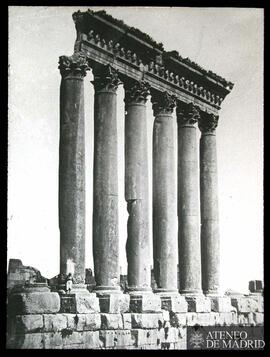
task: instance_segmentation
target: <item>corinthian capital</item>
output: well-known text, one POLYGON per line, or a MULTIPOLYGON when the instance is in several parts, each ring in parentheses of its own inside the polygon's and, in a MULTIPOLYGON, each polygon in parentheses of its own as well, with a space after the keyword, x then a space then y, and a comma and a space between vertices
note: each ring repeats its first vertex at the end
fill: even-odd
POLYGON ((150 84, 144 81, 133 81, 129 80, 124 84, 125 92, 125 103, 126 105, 132 103, 146 104, 147 98, 150 94, 150 84))
POLYGON ((171 114, 176 104, 176 97, 173 95, 171 95, 167 92, 163 92, 161 93, 153 93, 152 100, 152 104, 154 115, 155 116, 159 114, 171 114))
POLYGON ((118 70, 117 70, 109 65, 105 65, 107 66, 100 67, 96 70, 94 72, 94 81, 91 82, 94 86, 96 92, 100 92, 102 91, 115 93, 117 89, 119 84, 121 84, 121 82, 118 75, 118 70))
POLYGON ((177 120, 179 125, 182 126, 188 126, 193 125, 197 122, 199 121, 200 117, 199 111, 198 110, 193 103, 186 104, 184 103, 180 103, 177 108, 177 120))
POLYGON ((218 116, 211 113, 201 112, 200 118, 198 122, 198 124, 199 128, 202 133, 213 133, 217 127, 219 118, 218 116))
POLYGON ((59 65, 58 67, 63 78, 71 77, 75 77, 82 78, 86 76, 86 71, 90 69, 86 58, 83 54, 75 52, 72 56, 60 56, 59 59, 59 65))

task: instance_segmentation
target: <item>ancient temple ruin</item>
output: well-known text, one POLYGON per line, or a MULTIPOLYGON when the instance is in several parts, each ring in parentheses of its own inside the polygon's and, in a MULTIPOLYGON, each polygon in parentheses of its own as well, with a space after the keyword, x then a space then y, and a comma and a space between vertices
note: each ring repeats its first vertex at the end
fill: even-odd
POLYGON ((54 290, 44 282, 35 281, 12 293, 9 298, 10 324, 8 342, 10 347, 25 348, 106 348, 135 349, 144 348, 159 349, 163 348, 186 349, 186 325, 263 325, 263 292, 254 290, 249 296, 221 296, 219 289, 219 265, 220 259, 219 240, 216 135, 221 104, 233 88, 233 84, 210 71, 205 70, 187 58, 182 58, 176 51, 166 52, 163 47, 141 31, 130 27, 102 11, 89 11, 73 13, 77 34, 73 56, 60 56, 59 66, 61 76, 60 101, 59 198, 60 256, 60 273, 54 290), (93 244, 95 287, 90 292, 85 281, 85 149, 84 104, 84 78, 90 68, 94 76, 94 139, 93 244), (117 90, 121 83, 125 88, 125 198, 129 215, 127 226, 128 233, 126 246, 128 267, 127 286, 124 292, 120 289, 118 218, 117 133, 117 90), (152 162, 147 162, 147 126, 146 103, 150 99, 154 116, 152 162), (154 274, 157 289, 151 289, 151 275, 149 261, 151 238, 153 242, 154 274), (149 232, 149 206, 153 206, 153 239, 149 232), (178 141, 174 142, 173 112, 176 107, 178 141), (148 184, 149 164, 153 167, 152 188, 148 184), (175 167, 175 149, 178 144, 177 171, 175 167), (149 190, 153 191, 153 202, 149 202, 149 190), (198 148, 196 136, 200 132, 200 144, 198 148), (180 287, 177 287, 178 263, 180 287))

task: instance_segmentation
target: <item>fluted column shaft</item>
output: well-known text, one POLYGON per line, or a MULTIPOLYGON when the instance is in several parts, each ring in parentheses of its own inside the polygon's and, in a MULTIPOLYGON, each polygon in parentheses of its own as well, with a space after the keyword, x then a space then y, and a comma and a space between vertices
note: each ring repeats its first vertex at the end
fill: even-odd
POLYGON ((59 158, 59 217, 60 239, 60 275, 61 279, 60 283, 64 283, 69 273, 72 277, 73 283, 78 284, 85 284, 85 150, 84 105, 84 87, 83 78, 86 74, 88 68, 86 58, 75 53, 72 57, 60 56, 59 67, 62 77, 60 89, 60 135, 59 158))
POLYGON ((146 101, 149 91, 149 85, 144 82, 138 82, 129 80, 125 84, 125 108, 126 112, 125 121, 125 199, 127 203, 127 209, 129 213, 127 227, 127 237, 126 250, 128 266, 128 291, 144 291, 151 290, 151 282, 150 261, 149 212, 148 162, 147 135, 146 101))
POLYGON ((180 293, 188 295, 195 295, 201 293, 201 257, 199 227, 199 222, 198 169, 196 130, 194 126, 199 117, 199 113, 192 103, 188 105, 180 102, 177 109, 178 129, 178 226, 179 248, 180 293))
POLYGON ((217 165, 216 138, 215 131, 218 121, 218 117, 212 114, 201 113, 201 118, 199 122, 199 127, 201 131, 200 146, 200 186, 201 208, 201 243, 202 265, 202 284, 203 292, 208 295, 219 295, 220 252, 219 231, 218 206, 218 188, 217 165))
POLYGON ((119 82, 117 73, 113 68, 109 66, 99 68, 94 71, 94 80, 93 82, 95 90, 94 109, 94 175, 93 198, 93 244, 94 272, 96 283, 96 290, 108 291, 120 289, 119 272, 119 247, 118 224, 118 168, 117 145, 117 97, 116 92, 119 82))
POLYGON ((175 106, 175 99, 166 92, 164 93, 152 96, 154 114, 155 118, 153 132, 153 240, 154 270, 156 283, 158 292, 177 292, 177 271, 178 255, 177 232, 177 192, 175 172, 175 153, 174 134, 172 113, 175 106))

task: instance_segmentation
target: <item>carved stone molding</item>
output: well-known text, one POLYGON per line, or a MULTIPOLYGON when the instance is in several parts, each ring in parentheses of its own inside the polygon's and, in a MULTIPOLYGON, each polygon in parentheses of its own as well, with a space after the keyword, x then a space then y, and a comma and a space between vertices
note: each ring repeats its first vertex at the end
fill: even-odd
POLYGON ((199 111, 193 103, 186 104, 181 102, 181 103, 178 104, 176 114, 177 112, 177 117, 178 125, 183 126, 191 126, 198 122, 200 118, 200 114, 199 111))
POLYGON ((147 98, 150 94, 150 84, 144 81, 136 81, 128 80, 128 81, 124 83, 125 93, 125 98, 124 100, 126 105, 133 103, 144 104, 146 103, 147 99, 147 98))
POLYGON ((95 91, 96 92, 110 92, 115 93, 117 89, 119 84, 121 84, 121 82, 118 75, 118 71, 108 64, 108 65, 97 68, 99 69, 94 70, 94 81, 90 82, 94 85, 95 91))
POLYGON ((173 95, 171 95, 167 92, 164 92, 160 93, 153 93, 151 101, 152 101, 152 104, 154 115, 155 116, 159 114, 170 114, 174 111, 173 110, 176 105, 176 97, 173 95))
POLYGON ((198 126, 201 132, 205 134, 206 133, 214 133, 215 129, 217 128, 218 122, 219 117, 218 116, 211 113, 207 113, 202 111, 200 113, 200 118, 198 122, 198 126))
POLYGON ((59 65, 58 67, 60 71, 62 78, 73 77, 77 77, 81 79, 86 76, 87 70, 91 69, 89 68, 87 59, 85 55, 79 52, 78 52, 76 53, 75 53, 71 56, 60 56, 59 59, 59 65))

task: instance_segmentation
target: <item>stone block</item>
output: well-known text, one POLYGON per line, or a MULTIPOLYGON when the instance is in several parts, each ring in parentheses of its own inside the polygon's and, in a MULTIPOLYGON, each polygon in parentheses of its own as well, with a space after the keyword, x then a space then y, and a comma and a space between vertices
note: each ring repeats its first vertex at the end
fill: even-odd
POLYGON ((41 315, 17 315, 16 318, 16 333, 19 334, 33 332, 42 332, 43 328, 43 316, 41 315))
POLYGON ((166 295, 163 293, 157 295, 160 295, 161 303, 161 307, 163 310, 167 310, 175 312, 186 312, 188 311, 188 307, 187 302, 184 296, 179 295, 181 294, 176 294, 166 295))
POLYGON ((175 327, 184 326, 186 325, 186 321, 187 313, 176 313, 173 315, 171 315, 171 321, 170 319, 171 325, 171 326, 175 327))
POLYGON ((217 312, 210 312, 209 315, 209 326, 215 326, 217 323, 219 317, 219 313, 217 312))
POLYGON ((170 312, 168 310, 164 310, 163 309, 162 314, 163 321, 170 321, 170 312))
POLYGON ((256 301, 256 307, 254 311, 252 312, 264 312, 264 299, 263 295, 257 294, 253 294, 255 295, 249 295, 249 298, 255 301, 256 301))
POLYGON ((95 294, 94 293, 90 293, 86 290, 85 292, 78 292, 73 294, 69 294, 61 295, 61 312, 64 313, 75 313, 84 314, 95 313, 100 311, 99 305, 99 301, 95 294))
POLYGON ((84 345, 85 339, 85 335, 84 337, 85 332, 69 331, 70 332, 63 330, 62 333, 63 349, 76 348, 77 350, 79 344, 80 345, 84 345))
POLYGON ((60 308, 60 298, 57 292, 32 292, 30 293, 18 293, 10 295, 9 305, 9 309, 12 310, 13 314, 18 315, 23 314, 21 315, 30 314, 46 314, 55 313, 59 312, 60 308))
POLYGON ((76 314, 75 319, 74 317, 75 326, 74 330, 77 331, 83 331, 85 330, 86 320, 86 314, 76 314))
POLYGON ((207 313, 198 313, 197 316, 197 324, 200 326, 210 326, 211 320, 211 316, 209 312, 207 313))
POLYGON ((198 322, 198 317, 197 313, 193 312, 187 312, 186 315, 186 325, 189 326, 195 326, 198 322))
POLYGON ((233 297, 235 298, 231 298, 231 302, 232 306, 236 308, 239 313, 244 313, 253 312, 258 310, 258 302, 252 298, 248 297, 233 297))
POLYGON ((117 330, 115 334, 115 338, 116 348, 125 348, 126 346, 130 346, 132 345, 131 332, 126 330, 117 330))
POLYGON ((232 310, 231 299, 228 297, 210 297, 211 305, 211 311, 216 312, 231 312, 232 310))
POLYGON ((254 319, 254 314, 255 313, 251 312, 247 314, 248 321, 248 325, 251 326, 256 326, 256 323, 254 319))
POLYGON ((253 280, 249 282, 249 291, 252 293, 262 293, 263 291, 263 282, 260 280, 253 280))
POLYGON ((61 332, 50 332, 46 333, 43 333, 44 348, 47 349, 62 349, 63 347, 62 335, 61 332))
POLYGON ((161 343, 165 342, 165 332, 164 328, 161 328, 155 331, 157 331, 157 345, 160 345, 161 347, 161 343))
POLYGON ((122 316, 123 324, 123 328, 126 329, 130 329, 132 328, 131 321, 131 313, 123 313, 122 316))
POLYGON ((67 318, 65 315, 61 314, 47 314, 45 315, 44 316, 44 331, 47 332, 55 332, 60 331, 63 329, 67 328, 67 318))
POLYGON ((248 313, 240 313, 238 316, 238 325, 243 326, 248 326, 248 313))
POLYGON ((132 344, 136 347, 142 346, 146 344, 147 338, 146 336, 147 330, 141 329, 132 329, 131 332, 131 336, 132 344))
POLYGON ((254 315, 254 320, 257 326, 258 325, 263 325, 264 323, 264 314, 259 312, 255 312, 254 315))
POLYGON ((211 312, 211 302, 209 298, 204 296, 195 296, 193 297, 186 297, 186 299, 188 306, 188 312, 211 312))
POLYGON ((162 314, 160 313, 132 313, 131 316, 131 320, 132 328, 147 329, 153 329, 158 328, 162 326, 163 322, 162 314))
POLYGON ((84 344, 84 348, 87 349, 97 349, 100 347, 99 332, 100 331, 85 331, 84 334, 84 340, 85 338, 84 344))
POLYGON ((14 340, 15 341, 15 345, 14 348, 19 349, 43 349, 44 347, 44 341, 43 334, 41 333, 28 333, 30 334, 16 335, 16 336, 14 340))
POLYGON ((129 310, 129 302, 130 298, 128 294, 123 294, 119 292, 115 292, 108 294, 109 293, 104 293, 98 292, 97 294, 99 301, 100 311, 104 313, 121 313, 128 312, 129 310))
POLYGON ((61 313, 74 314, 76 314, 76 304, 75 295, 73 294, 64 294, 60 296, 60 306, 61 304, 60 311, 61 313))
POLYGON ((178 328, 174 327, 166 327, 164 328, 165 334, 165 342, 169 343, 173 343, 177 342, 179 337, 178 334, 179 333, 178 328))
POLYGON ((85 314, 85 323, 84 330, 88 331, 89 330, 97 330, 101 328, 101 315, 99 314, 85 314))
POLYGON ((115 330, 100 330, 99 333, 100 347, 103 348, 113 347, 116 345, 116 341, 115 340, 116 334, 115 330))
POLYGON ((120 314, 110 314, 102 313, 101 316, 101 329, 107 330, 122 329, 123 329, 123 324, 122 315, 120 314))
POLYGON ((133 312, 137 313, 146 312, 161 312, 161 301, 159 296, 152 293, 145 293, 139 294, 132 293, 130 296, 130 311, 133 312))
POLYGON ((233 318, 233 314, 235 313, 229 312, 223 312, 225 313, 220 313, 217 315, 216 324, 218 326, 228 326, 233 325, 234 320, 233 318))
POLYGON ((99 301, 95 294, 93 293, 89 293, 79 294, 79 293, 75 295, 76 299, 76 306, 77 310, 76 312, 80 314, 84 314, 95 313, 100 311, 99 305, 99 301))

